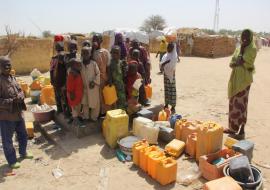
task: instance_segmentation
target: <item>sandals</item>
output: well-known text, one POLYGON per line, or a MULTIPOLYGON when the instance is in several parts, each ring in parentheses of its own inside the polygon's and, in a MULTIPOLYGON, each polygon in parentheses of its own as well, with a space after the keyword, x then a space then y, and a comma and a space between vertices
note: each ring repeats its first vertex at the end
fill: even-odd
POLYGON ((228 128, 224 128, 226 129, 223 129, 223 133, 228 134, 235 134, 235 132, 228 128))

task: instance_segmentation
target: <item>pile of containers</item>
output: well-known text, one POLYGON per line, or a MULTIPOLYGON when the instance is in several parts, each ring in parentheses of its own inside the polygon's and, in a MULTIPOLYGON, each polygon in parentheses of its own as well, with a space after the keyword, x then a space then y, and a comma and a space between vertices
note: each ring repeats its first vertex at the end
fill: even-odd
POLYGON ((149 174, 152 178, 156 180, 162 185, 166 185, 168 184, 176 181, 177 171, 177 163, 173 158, 169 157, 167 157, 163 151, 155 145, 151 146, 150 147, 148 142, 144 140, 145 141, 140 141, 134 144, 132 149, 133 155, 133 163, 139 167, 144 171, 149 174))

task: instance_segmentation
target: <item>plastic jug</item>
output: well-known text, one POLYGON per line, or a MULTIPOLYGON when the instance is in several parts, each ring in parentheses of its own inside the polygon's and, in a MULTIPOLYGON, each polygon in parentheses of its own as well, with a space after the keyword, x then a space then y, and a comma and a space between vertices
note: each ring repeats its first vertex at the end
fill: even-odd
POLYGON ((143 141, 139 141, 133 144, 132 151, 133 159, 133 163, 138 166, 139 166, 140 155, 140 151, 143 149, 144 149, 149 146, 148 142, 145 140, 141 140, 143 141))
POLYGON ((33 90, 41 90, 42 89, 42 85, 39 80, 34 80, 30 86, 30 89, 33 90))
POLYGON ((52 85, 46 85, 46 86, 42 88, 40 98, 41 104, 54 105, 55 105, 56 101, 55 100, 55 94, 54 89, 52 85))
POLYGON ((140 154, 139 162, 140 168, 146 172, 147 172, 148 168, 148 156, 151 152, 158 151, 159 151, 159 148, 156 146, 151 146, 144 149, 141 149, 140 154))
POLYGON ((158 142, 159 127, 155 126, 153 121, 150 120, 146 118, 139 117, 132 120, 134 121, 133 124, 134 127, 133 128, 134 135, 143 139, 147 140, 149 143, 150 144, 157 144, 158 142))
POLYGON ((196 149, 197 137, 197 133, 192 133, 192 134, 188 136, 186 143, 185 152, 190 156, 193 158, 197 157, 196 156, 196 149))
POLYGON ((169 157, 162 160, 157 164, 156 179, 161 185, 166 185, 168 184, 176 181, 177 171, 177 163, 174 159, 169 157))
POLYGON ((242 140, 236 143, 232 146, 232 149, 238 152, 241 152, 242 154, 247 156, 250 162, 251 162, 253 155, 254 143, 246 140, 242 140))
POLYGON ((195 133, 196 133, 199 127, 202 123, 203 122, 197 121, 189 121, 185 119, 180 119, 182 120, 177 120, 175 126, 176 139, 178 139, 184 142, 186 142, 187 139, 190 134, 195 133))
POLYGON ((34 127, 32 122, 25 122, 27 134, 29 138, 34 138, 34 127))
POLYGON ((118 99, 117 96, 116 90, 114 85, 109 86, 109 85, 105 86, 103 89, 103 93, 104 101, 106 105, 110 105, 114 104, 117 100, 118 99))
POLYGON ((170 143, 165 146, 165 150, 166 152, 167 153, 172 156, 175 157, 179 157, 182 153, 183 152, 185 147, 185 143, 177 139, 173 139, 170 143))
POLYGON ((204 155, 208 155, 208 154, 217 152, 217 151, 221 150, 222 146, 223 136, 223 129, 220 125, 213 122, 204 122, 200 127, 197 134, 196 156, 196 158, 197 162, 201 156, 204 155))
POLYGON ((203 186, 203 190, 242 190, 242 189, 238 183, 232 178, 228 176, 227 176, 225 177, 224 177, 214 180, 208 182, 203 186))
POLYGON ((157 166, 160 161, 166 158, 165 153, 162 151, 153 151, 155 152, 151 152, 148 156, 148 174, 154 179, 156 179, 157 171, 157 166))
POLYGON ((151 99, 152 97, 152 89, 151 85, 147 84, 149 85, 145 85, 145 89, 146 97, 147 99, 151 99))
POLYGON ((239 141, 235 139, 230 137, 227 137, 224 143, 224 144, 227 148, 232 149, 232 146, 238 142, 239 141))
POLYGON ((169 120, 170 120, 171 129, 172 127, 174 130, 175 126, 176 121, 181 119, 183 117, 181 115, 175 114, 173 116, 172 114, 169 120))
POLYGON ((133 134, 138 137, 140 136, 141 127, 142 129, 144 125, 148 123, 153 123, 153 121, 147 118, 141 117, 136 117, 138 118, 134 118, 133 121, 133 134))
POLYGON ((158 121, 167 121, 168 116, 167 118, 167 112, 165 110, 161 110, 158 115, 158 121))
POLYGON ((117 145, 117 140, 121 138, 126 137, 128 134, 128 130, 129 118, 125 111, 120 109, 116 109, 116 110, 107 111, 105 119, 104 119, 102 127, 103 127, 103 134, 105 138, 106 141, 111 148, 115 148, 117 145))

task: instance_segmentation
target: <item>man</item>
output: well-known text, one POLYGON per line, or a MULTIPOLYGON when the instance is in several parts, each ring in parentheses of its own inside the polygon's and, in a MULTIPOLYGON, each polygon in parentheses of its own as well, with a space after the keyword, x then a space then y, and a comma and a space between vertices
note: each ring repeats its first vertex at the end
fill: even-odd
POLYGON ((106 111, 110 110, 110 106, 106 105, 105 106, 104 99, 102 91, 106 84, 107 86, 108 78, 107 68, 110 64, 110 54, 107 49, 101 48, 101 44, 103 40, 101 34, 95 34, 92 39, 92 46, 93 44, 92 53, 92 57, 94 61, 96 61, 97 64, 100 71, 100 94, 100 101, 101 107, 100 105, 101 116, 105 115, 106 111))
POLYGON ((25 126, 25 122, 23 116, 23 110, 26 110, 26 106, 24 102, 24 94, 22 90, 16 80, 10 73, 12 67, 10 59, 6 57, 0 57, 0 65, 1 69, 0 80, 1 81, 0 86, 0 124, 2 141, 4 153, 7 161, 9 165, 12 169, 16 169, 20 167, 20 163, 17 161, 16 154, 12 139, 14 132, 18 133, 17 134, 19 145, 19 153, 21 158, 33 159, 33 157, 31 154, 26 152, 27 142, 27 134, 25 126))

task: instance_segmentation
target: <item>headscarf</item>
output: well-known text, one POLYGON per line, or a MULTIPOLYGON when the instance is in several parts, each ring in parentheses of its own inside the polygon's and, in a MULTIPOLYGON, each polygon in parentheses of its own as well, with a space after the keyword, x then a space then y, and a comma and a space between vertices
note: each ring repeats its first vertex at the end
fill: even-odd
POLYGON ((127 56, 127 51, 126 46, 123 39, 123 35, 120 33, 116 33, 115 37, 115 41, 114 45, 115 45, 119 46, 121 51, 120 52, 120 59, 122 60, 126 58, 127 56), (122 42, 119 42, 120 41, 122 42))
MULTIPOLYGON (((252 31, 248 29, 244 29, 242 33, 243 35, 243 32, 249 31, 250 35, 250 44, 246 47, 245 48, 242 57, 244 61, 243 65, 237 66, 232 68, 232 72, 230 78, 228 86, 228 97, 230 98, 234 96, 248 87, 253 81, 253 74, 255 70, 255 66, 254 64, 257 53, 257 49, 254 40, 252 31)), ((239 58, 240 55, 241 57, 240 47, 235 50, 230 65, 231 66, 236 63, 239 58)))
POLYGON ((161 61, 160 64, 161 65, 165 62, 169 60, 171 61, 165 65, 164 68, 164 73, 166 76, 172 83, 175 72, 176 65, 178 60, 177 58, 178 56, 177 57, 176 47, 175 43, 167 45, 173 45, 173 49, 171 53, 168 52, 163 56, 161 61))

